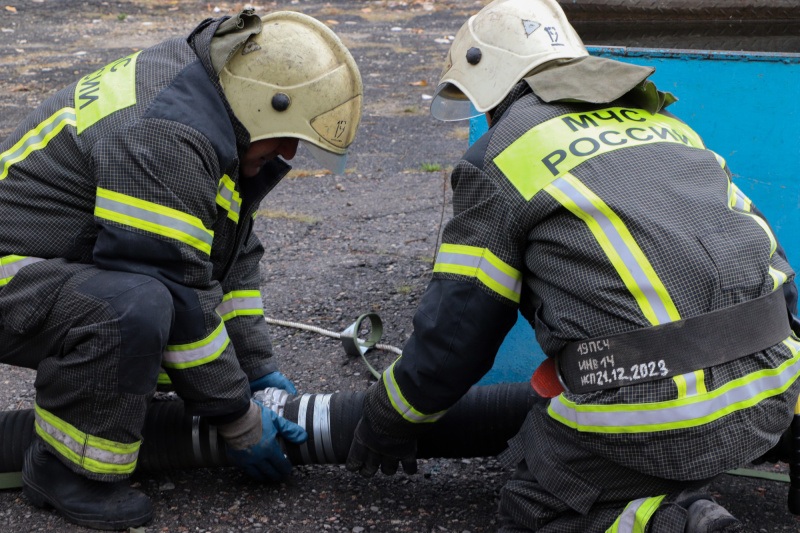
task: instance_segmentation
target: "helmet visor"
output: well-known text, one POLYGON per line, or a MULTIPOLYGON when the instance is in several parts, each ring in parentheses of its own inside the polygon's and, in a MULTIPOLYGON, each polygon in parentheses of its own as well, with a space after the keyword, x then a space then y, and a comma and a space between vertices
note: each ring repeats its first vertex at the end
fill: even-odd
POLYGON ((345 170, 346 160, 347 156, 346 152, 342 154, 337 154, 321 148, 307 141, 301 140, 301 143, 309 152, 320 165, 329 170, 334 174, 343 174, 345 170))
POLYGON ((477 110, 469 99, 464 93, 451 83, 443 83, 438 87, 431 103, 430 111, 433 117, 441 121, 457 121, 470 119, 484 114, 477 110))

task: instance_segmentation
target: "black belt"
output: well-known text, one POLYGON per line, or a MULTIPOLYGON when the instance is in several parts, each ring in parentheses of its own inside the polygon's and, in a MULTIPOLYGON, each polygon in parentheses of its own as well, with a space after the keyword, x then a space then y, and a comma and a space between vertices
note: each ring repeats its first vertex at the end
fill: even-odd
POLYGON ((580 394, 662 379, 725 363, 764 350, 785 340, 791 334, 789 316, 783 291, 779 289, 767 295, 723 309, 683 320, 640 329, 620 334, 569 343, 557 356, 556 369, 563 386, 570 392, 580 394))

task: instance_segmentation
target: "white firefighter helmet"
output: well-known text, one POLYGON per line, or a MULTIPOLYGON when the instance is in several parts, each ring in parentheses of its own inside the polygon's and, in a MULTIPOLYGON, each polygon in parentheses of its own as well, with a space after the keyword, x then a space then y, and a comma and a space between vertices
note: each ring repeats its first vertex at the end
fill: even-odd
POLYGON ((495 0, 469 19, 459 30, 450 48, 431 107, 432 116, 440 120, 463 120, 477 116, 496 107, 522 78, 536 67, 552 60, 588 56, 586 49, 556 0, 495 0))
POLYGON ((300 139, 319 163, 337 174, 344 171, 348 147, 354 139, 361 117, 363 88, 359 70, 351 54, 332 30, 314 18, 297 12, 275 12, 262 17, 262 30, 248 39, 226 64, 220 73, 220 80, 232 110, 251 135, 251 142, 269 138, 288 137, 300 139))

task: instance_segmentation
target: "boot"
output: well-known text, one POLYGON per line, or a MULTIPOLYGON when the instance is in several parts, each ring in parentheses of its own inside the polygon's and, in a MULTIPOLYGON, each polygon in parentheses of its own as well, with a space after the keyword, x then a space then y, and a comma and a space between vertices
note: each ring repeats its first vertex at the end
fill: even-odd
POLYGON ((739 533, 745 531, 743 524, 729 513, 726 509, 714 502, 706 499, 702 499, 694 502, 688 508, 688 517, 685 529, 685 533, 739 533))
POLYGON ((23 483, 23 493, 32 504, 38 507, 52 506, 68 521, 78 525, 97 529, 120 530, 143 525, 152 518, 153 511, 148 497, 141 492, 129 487, 127 482, 104 482, 91 480, 72 471, 55 456, 46 450, 45 445, 35 437, 26 452, 22 471, 23 483))

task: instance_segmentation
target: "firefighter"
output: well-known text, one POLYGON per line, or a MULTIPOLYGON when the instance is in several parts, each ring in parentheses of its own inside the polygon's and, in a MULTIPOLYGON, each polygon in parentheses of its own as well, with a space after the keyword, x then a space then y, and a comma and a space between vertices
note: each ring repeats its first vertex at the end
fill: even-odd
POLYGON ((251 390, 273 385, 295 394, 294 385, 280 373, 263 316, 259 263, 263 249, 252 229, 260 201, 285 176, 300 141, 325 166, 341 174, 362 113, 362 84, 354 59, 333 32, 320 22, 300 13, 276 12, 261 18, 247 9, 233 17, 205 20, 187 37, 172 39, 118 60, 62 89, 32 113, 0 147, 0 267, 0 362, 36 369, 35 437, 25 456, 23 471, 24 494, 35 506, 54 506, 68 521, 93 528, 122 529, 147 523, 153 512, 148 498, 125 482, 136 467, 146 409, 158 383, 170 383, 192 415, 207 417, 225 439, 231 461, 258 479, 279 479, 292 469, 275 437, 303 443, 306 431, 251 400, 251 390))
POLYGON ((517 469, 500 493, 501 532, 697 532, 738 531, 743 525, 702 490, 714 476, 753 460, 775 445, 789 424, 800 387, 800 340, 790 331, 797 301, 794 274, 766 219, 734 182, 724 159, 706 147, 694 130, 666 110, 676 99, 647 80, 655 69, 590 56, 555 0, 495 0, 467 21, 454 38, 430 111, 440 120, 463 120, 485 113, 490 129, 470 147, 451 174, 454 216, 445 228, 432 279, 413 318, 414 332, 400 356, 368 391, 346 467, 363 475, 415 471, 416 440, 492 367, 499 346, 521 312, 548 358, 531 379, 538 400, 502 458, 517 469))

